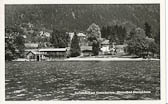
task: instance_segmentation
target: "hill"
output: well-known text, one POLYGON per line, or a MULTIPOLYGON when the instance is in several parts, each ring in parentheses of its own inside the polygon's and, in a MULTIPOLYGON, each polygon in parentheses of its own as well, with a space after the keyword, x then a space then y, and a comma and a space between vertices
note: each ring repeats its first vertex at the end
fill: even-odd
POLYGON ((98 5, 94 4, 82 4, 78 5, 70 4, 64 4, 60 5, 56 4, 55 5, 51 4, 53 5, 6 5, 5 8, 5 25, 8 26, 16 24, 20 25, 25 24, 32 24, 34 28, 41 29, 43 28, 51 30, 54 28, 61 29, 69 31, 86 31, 86 30, 90 24, 95 23, 99 25, 100 27, 108 25, 114 25, 116 24, 124 26, 128 30, 135 26, 142 27, 143 29, 144 22, 148 22, 152 27, 153 32, 158 32, 160 28, 160 8, 159 4, 155 4, 151 5, 152 4, 130 5, 116 5, 104 4, 98 5))

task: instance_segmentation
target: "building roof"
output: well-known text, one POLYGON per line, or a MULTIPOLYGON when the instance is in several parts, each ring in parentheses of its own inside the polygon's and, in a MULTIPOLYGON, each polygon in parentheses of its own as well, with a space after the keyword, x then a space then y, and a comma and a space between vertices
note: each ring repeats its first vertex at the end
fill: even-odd
POLYGON ((64 51, 67 51, 67 48, 45 48, 43 49, 39 49, 39 52, 48 52, 57 51, 55 52, 62 51, 60 52, 64 51))
POLYGON ((87 50, 92 51, 92 46, 81 46, 80 49, 81 47, 81 51, 86 51, 87 50))
MULTIPOLYGON (((81 37, 85 37, 87 36, 83 33, 81 32, 76 34, 78 35, 76 36, 81 37)), ((71 41, 75 33, 73 32, 67 33, 69 34, 71 41)))
POLYGON ((109 44, 109 40, 105 40, 100 44, 107 45, 109 44))
POLYGON ((39 50, 37 49, 25 49, 25 52, 33 51, 36 52, 39 50))
POLYGON ((49 32, 41 31, 39 32, 41 37, 42 36, 50 37, 50 33, 49 32))
POLYGON ((39 55, 40 53, 41 52, 33 51, 29 51, 26 55, 30 53, 33 53, 35 55, 39 55))
POLYGON ((26 43, 24 44, 26 48, 37 48, 38 47, 38 43, 26 43))
POLYGON ((77 36, 81 37, 85 37, 86 35, 83 33, 78 33, 77 36))
POLYGON ((119 48, 123 48, 127 46, 128 45, 115 45, 115 47, 119 49, 119 48))

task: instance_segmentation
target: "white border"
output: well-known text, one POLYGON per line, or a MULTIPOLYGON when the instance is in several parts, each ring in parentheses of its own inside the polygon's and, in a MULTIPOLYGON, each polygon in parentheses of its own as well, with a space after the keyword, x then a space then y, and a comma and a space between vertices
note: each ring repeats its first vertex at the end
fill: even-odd
POLYGON ((166 99, 165 97, 166 93, 165 85, 166 87, 165 80, 165 75, 166 71, 165 70, 166 66, 165 61, 165 50, 166 52, 165 45, 166 47, 165 42, 166 37, 165 34, 165 0, 2 0, 0 4, 0 46, 1 50, 0 55, 0 94, 0 103, 3 104, 33 104, 40 103, 38 104, 62 103, 60 104, 69 103, 81 103, 86 104, 90 103, 94 104, 98 103, 105 104, 112 104, 110 103, 117 104, 159 104, 165 104, 166 99), (160 67, 161 67, 160 71, 161 81, 161 100, 124 100, 116 101, 118 100, 110 101, 5 101, 5 82, 4 84, 5 78, 5 70, 4 53, 5 49, 4 48, 4 14, 4 5, 7 4, 151 4, 155 3, 156 4, 160 3, 160 20, 161 46, 161 62, 160 67))
POLYGON ((164 0, 3 0, 4 2, 4 4, 110 4, 108 3, 117 4, 130 4, 130 3, 132 4, 143 3, 147 4, 148 2, 148 4, 153 3, 161 3, 159 2, 164 0))
MULTIPOLYGON (((166 88, 168 87, 168 62, 167 64, 168 60, 168 42, 166 42, 166 88)), ((168 34, 168 19, 167 21, 168 15, 168 2, 167 0, 165 4, 166 10, 166 34, 168 34)), ((166 93, 167 97, 166 95, 166 101, 168 104, 168 89, 167 88, 166 90, 167 95, 166 93)), ((168 36, 166 36, 166 40, 168 40, 168 36)))

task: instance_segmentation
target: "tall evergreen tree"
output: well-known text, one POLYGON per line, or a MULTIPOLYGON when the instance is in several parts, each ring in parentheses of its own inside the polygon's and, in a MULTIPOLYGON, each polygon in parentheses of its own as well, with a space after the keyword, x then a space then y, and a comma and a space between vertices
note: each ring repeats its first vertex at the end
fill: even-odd
POLYGON ((99 53, 100 48, 99 50, 100 45, 99 47, 99 41, 95 40, 93 40, 92 49, 93 55, 97 56, 99 53))
POLYGON ((107 40, 108 36, 107 29, 104 25, 101 30, 101 36, 102 38, 106 38, 107 40))
POLYGON ((70 52, 70 56, 72 57, 76 57, 80 55, 80 53, 81 49, 80 51, 79 40, 77 34, 75 33, 72 39, 71 43, 70 52))
POLYGON ((23 58, 24 57, 24 53, 25 45, 24 47, 25 40, 21 34, 19 34, 15 37, 14 44, 15 44, 18 51, 18 55, 16 56, 21 57, 23 58))

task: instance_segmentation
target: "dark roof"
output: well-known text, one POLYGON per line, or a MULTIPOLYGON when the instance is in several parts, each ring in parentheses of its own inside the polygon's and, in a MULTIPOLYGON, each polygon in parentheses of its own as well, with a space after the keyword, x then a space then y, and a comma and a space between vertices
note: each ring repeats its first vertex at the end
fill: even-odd
POLYGON ((81 52, 92 52, 92 50, 84 50, 81 52))

